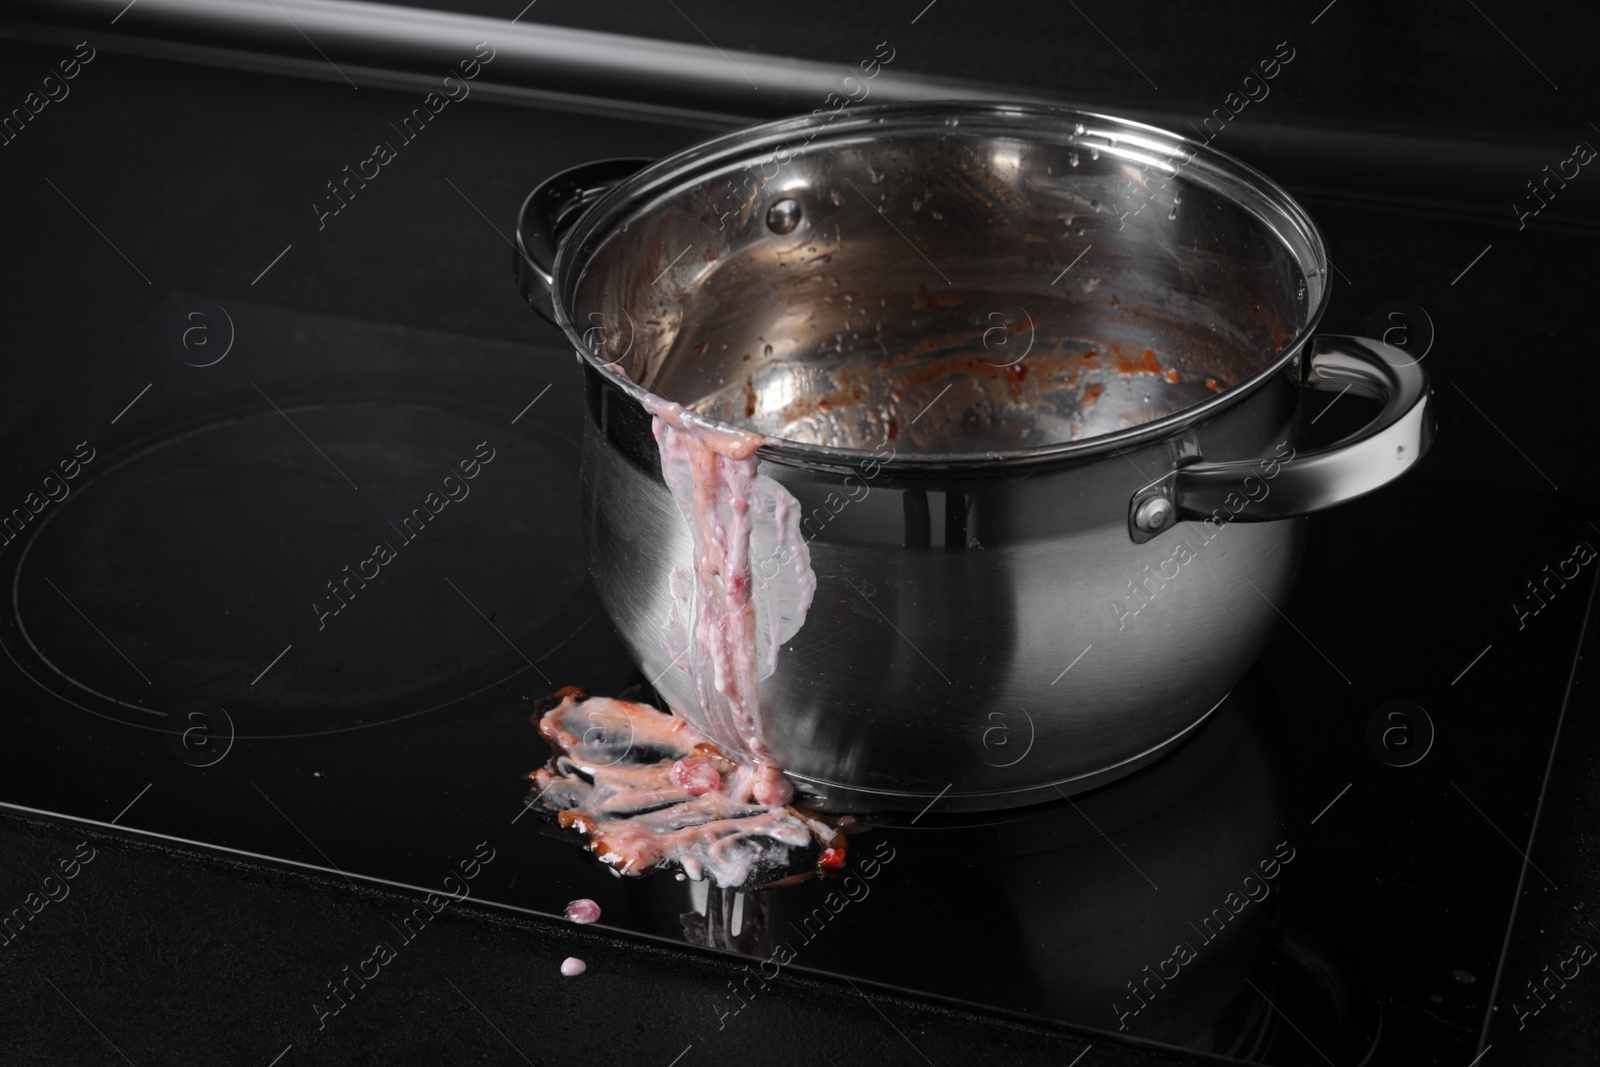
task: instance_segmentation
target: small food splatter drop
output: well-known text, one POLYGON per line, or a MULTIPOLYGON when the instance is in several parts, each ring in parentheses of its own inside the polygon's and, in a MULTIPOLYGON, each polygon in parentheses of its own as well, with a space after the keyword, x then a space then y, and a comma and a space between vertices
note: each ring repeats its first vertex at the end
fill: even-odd
POLYGON ((566 906, 565 913, 566 918, 575 923, 586 924, 596 922, 600 917, 602 911, 596 902, 588 898, 581 898, 572 901, 566 906))
POLYGON ((818 859, 818 867, 827 870, 837 870, 842 868, 846 862, 847 854, 845 848, 830 847, 823 850, 818 859))
POLYGON ((588 965, 582 960, 575 957, 568 957, 560 964, 560 971, 563 976, 574 977, 581 975, 586 971, 588 965))

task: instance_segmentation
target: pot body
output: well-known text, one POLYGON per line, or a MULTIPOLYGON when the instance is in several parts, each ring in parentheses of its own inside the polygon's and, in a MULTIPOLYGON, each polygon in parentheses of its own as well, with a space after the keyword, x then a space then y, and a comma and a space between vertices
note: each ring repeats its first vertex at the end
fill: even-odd
MULTIPOLYGON (((1250 667, 1272 632, 1301 556, 1305 521, 1182 521, 1144 544, 1128 537, 1128 500, 1186 453, 1225 459, 1285 455, 1294 445, 1299 388, 1289 373, 1184 434, 1050 469, 973 476, 912 478, 888 465, 846 474, 765 463, 760 467, 799 501, 817 588, 809 613, 760 687, 762 737, 777 761, 815 804, 838 811, 919 810, 940 796, 940 811, 1015 807, 1090 788, 1136 769, 1200 722, 1250 667)), ((669 637, 691 587, 692 545, 683 516, 663 483, 648 415, 607 376, 590 368, 581 489, 589 565, 604 606, 641 668, 675 712, 715 736, 695 702, 692 681, 669 637)), ((1242 520, 1272 479, 1262 475, 1236 498, 1242 520)))
POLYGON ((664 481, 651 411, 698 435, 758 434, 761 502, 723 501, 792 525, 749 550, 759 649, 759 745, 819 807, 841 811, 985 810, 1020 806, 1091 788, 1137 769, 1196 727, 1257 658, 1287 600, 1304 541, 1304 515, 1378 489, 1414 465, 1432 440, 1428 379, 1404 350, 1316 331, 1328 298, 1326 253, 1310 217, 1270 180, 1208 147, 1133 122, 1061 109, 947 103, 857 110, 850 117, 788 121, 727 135, 655 163, 612 159, 561 172, 530 193, 517 224, 515 272, 529 304, 563 328, 585 366, 587 407, 581 486, 590 570, 605 607, 644 673, 672 709, 732 752, 751 751, 738 737, 695 655, 698 590, 688 512, 664 481), (1301 447, 1302 404, 1306 391, 1353 392, 1382 408, 1363 429, 1322 448, 1301 447))

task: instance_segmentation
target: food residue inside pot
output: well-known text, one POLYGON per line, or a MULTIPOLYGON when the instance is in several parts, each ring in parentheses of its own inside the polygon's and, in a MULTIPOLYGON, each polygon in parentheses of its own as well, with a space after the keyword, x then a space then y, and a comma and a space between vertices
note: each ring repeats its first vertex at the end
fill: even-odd
POLYGON ((1227 338, 1097 337, 1084 334, 1050 336, 1040 323, 1037 336, 1009 334, 1009 326, 979 327, 963 322, 898 352, 867 338, 856 345, 872 347, 872 357, 851 349, 815 354, 799 349, 797 358, 765 357, 729 373, 725 384, 686 405, 698 415, 786 441, 867 450, 888 439, 907 454, 1009 450, 1091 438, 1148 423, 1209 399, 1211 392, 1219 391, 1249 375, 1237 360, 1230 360, 1227 338))

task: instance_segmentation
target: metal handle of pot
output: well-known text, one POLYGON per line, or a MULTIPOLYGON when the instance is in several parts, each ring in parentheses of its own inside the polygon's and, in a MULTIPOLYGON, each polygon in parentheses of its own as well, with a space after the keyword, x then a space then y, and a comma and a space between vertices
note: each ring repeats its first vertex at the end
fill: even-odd
POLYGON ((1307 389, 1352 393, 1382 402, 1381 411, 1361 429, 1324 448, 1296 453, 1286 442, 1274 455, 1259 460, 1196 464, 1181 467, 1138 491, 1129 503, 1129 531, 1135 542, 1145 542, 1184 518, 1258 522, 1280 520, 1308 514, 1362 496, 1395 480, 1421 458, 1433 441, 1432 395, 1425 370, 1403 351, 1366 338, 1350 336, 1316 336, 1311 343, 1302 383, 1307 389))
POLYGON ((613 158, 579 165, 560 172, 540 183, 526 198, 518 214, 513 262, 513 272, 520 291, 531 307, 548 321, 555 325, 552 269, 560 240, 585 211, 617 184, 653 161, 641 158, 613 158))

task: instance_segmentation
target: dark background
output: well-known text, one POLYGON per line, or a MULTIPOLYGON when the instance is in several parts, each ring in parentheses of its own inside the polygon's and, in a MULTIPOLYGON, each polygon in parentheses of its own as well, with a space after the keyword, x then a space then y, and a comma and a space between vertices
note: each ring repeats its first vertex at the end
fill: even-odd
MULTIPOLYGON (((1237 2, 1162 3, 1047 0, 979 3, 939 0, 911 25, 928 0, 790 7, 721 0, 635 0, 589 4, 537 0, 520 21, 700 44, 850 64, 872 53, 869 45, 886 39, 901 49, 894 63, 922 73, 1035 88, 1082 100, 1203 112, 1216 105, 1278 42, 1288 40, 1298 51, 1289 75, 1274 82, 1270 99, 1276 120, 1351 122, 1414 130, 1419 123, 1477 134, 1565 132, 1581 124, 1596 88, 1594 13, 1583 4, 1477 2, 1411 3, 1341 0, 1316 20, 1328 0, 1295 3, 1237 2), (1524 61, 1494 25, 1527 54, 1524 61)), ((410 0, 407 5, 508 19, 524 9, 526 0, 410 0)))
MULTIPOLYGON (((898 49, 894 70, 1020 87, 1102 107, 1202 116, 1284 39, 1298 55, 1218 141, 1283 178, 1311 209, 1349 281, 1337 283, 1328 328, 1357 334, 1380 303, 1406 298, 1428 309, 1440 338, 1431 362, 1456 475, 1482 489, 1426 529, 1404 529, 1362 551, 1413 553, 1418 585, 1395 590, 1394 611, 1428 582, 1471 578, 1428 573, 1429 537, 1471 538, 1495 552, 1497 524, 1518 521, 1497 505, 1496 486, 1542 486, 1528 459, 1567 493, 1593 501, 1592 406, 1600 391, 1591 287, 1600 175, 1586 168, 1549 210, 1519 232, 1511 204, 1538 166, 1510 179, 1499 162, 1519 151, 1555 164, 1580 140, 1599 143, 1595 58, 1600 20, 1592 6, 1490 3, 1122 4, 911 3, 785 7, 705 0, 583 4, 538 0, 521 21, 852 64, 887 39, 898 49), (1347 165, 1260 149, 1332 130, 1420 145, 1414 156, 1350 157, 1347 165), (1506 310, 1487 337, 1475 315, 1487 303, 1506 310), (1428 165, 1437 140, 1473 148, 1428 165), (1457 285, 1450 282, 1489 243, 1494 247, 1457 285), (1378 181, 1392 158, 1411 168, 1378 181)), ((0 430, 12 430, 48 398, 72 393, 88 422, 104 423, 129 397, 80 373, 173 290, 510 341, 557 340, 512 294, 502 239, 527 188, 549 172, 604 155, 665 153, 716 132, 714 122, 655 122, 474 102, 455 108, 320 234, 308 202, 414 94, 102 53, 0 156, 3 348, 0 364, 0 430), (295 247, 257 286, 250 282, 290 242, 295 247)), ((0 1058, 9 1063, 124 1062, 40 977, 49 977, 136 1062, 271 1062, 285 1021, 302 1014, 308 951, 352 925, 382 923, 399 898, 100 836, 94 876, 0 959, 0 1058)), ((734 970, 715 961, 642 949, 555 924, 495 919, 464 909, 403 967, 306 1062, 575 1062, 596 1051, 587 1017, 630 996, 650 1006, 619 1029, 612 1060, 666 1064, 676 1052, 675 1010, 699 1011, 734 970), (581 988, 552 979, 554 962, 569 953, 632 958, 631 970, 596 968, 581 988), (435 981, 449 975, 478 1008, 435 981), (514 1056, 487 1018, 516 1038, 514 1056)), ((699 1063, 759 1055, 764 1062, 921 1062, 890 1027, 904 1028, 937 1063, 1071 1062, 1085 1040, 884 998, 877 1010, 848 987, 790 977, 757 1026, 702 1041, 699 1063)), ((1533 975, 1589 932, 1600 880, 1600 737, 1592 671, 1581 666, 1533 860, 1569 891, 1561 904, 1534 885, 1525 898, 1507 974, 1533 975)), ((1489 1063, 1586 1063, 1600 1058, 1600 978, 1588 974, 1524 1032, 1501 1026, 1489 1063)), ((15 897, 85 833, 7 816, 0 826, 0 885, 15 897)), ((13 107, 70 47, 0 40, 0 107, 13 107)), ((518 15, 522 1, 426 4, 496 19, 518 15)), ((1143 1059, 1095 1038, 1083 1067, 1143 1059)), ((123 799, 82 788, 110 816, 123 799)), ((84 433, 62 425, 63 455, 84 433)), ((117 29, 138 32, 136 5, 117 29)))

